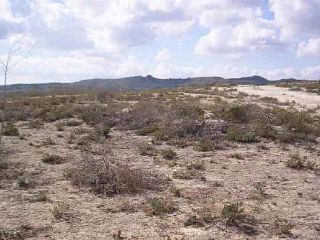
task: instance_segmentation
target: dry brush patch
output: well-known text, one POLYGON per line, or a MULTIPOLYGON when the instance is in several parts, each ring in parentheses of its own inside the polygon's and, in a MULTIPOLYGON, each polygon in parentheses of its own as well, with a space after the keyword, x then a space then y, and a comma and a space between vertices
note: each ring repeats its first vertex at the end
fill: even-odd
POLYGON ((124 165, 111 163, 108 158, 96 159, 88 155, 84 155, 79 159, 74 161, 73 165, 67 170, 67 176, 75 186, 83 187, 87 187, 95 193, 110 196, 117 194, 133 194, 148 190, 158 191, 163 190, 168 186, 168 180, 159 174, 149 171, 124 165))

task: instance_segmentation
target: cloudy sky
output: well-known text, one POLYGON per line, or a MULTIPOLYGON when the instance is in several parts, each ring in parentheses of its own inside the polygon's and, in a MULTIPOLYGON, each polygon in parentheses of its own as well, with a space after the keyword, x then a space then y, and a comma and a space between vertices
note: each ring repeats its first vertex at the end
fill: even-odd
POLYGON ((302 79, 320 79, 320 0, 0 0, 0 56, 4 57, 11 43, 23 35, 20 54, 14 58, 19 63, 11 72, 9 83, 30 83, 54 81, 59 82, 77 80, 96 77, 118 77, 150 74, 161 78, 174 77, 207 76, 238 77, 258 74, 270 79, 295 77, 302 79))

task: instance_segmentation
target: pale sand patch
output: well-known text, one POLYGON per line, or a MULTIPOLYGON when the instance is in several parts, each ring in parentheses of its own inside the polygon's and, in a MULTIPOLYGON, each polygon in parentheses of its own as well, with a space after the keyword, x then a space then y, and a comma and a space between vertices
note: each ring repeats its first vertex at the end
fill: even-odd
POLYGON ((299 104, 303 105, 309 108, 315 108, 320 105, 320 95, 317 94, 300 91, 290 91, 286 88, 284 88, 273 86, 257 86, 241 85, 237 87, 236 87, 238 91, 244 92, 248 94, 252 94, 259 95, 263 97, 271 97, 276 98, 281 102, 294 101, 299 104))

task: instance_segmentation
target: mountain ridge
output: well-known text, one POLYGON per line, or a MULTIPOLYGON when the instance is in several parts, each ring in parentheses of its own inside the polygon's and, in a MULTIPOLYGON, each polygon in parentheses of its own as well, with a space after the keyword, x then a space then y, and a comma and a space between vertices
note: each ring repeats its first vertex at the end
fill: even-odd
MULTIPOLYGON (((271 81, 265 78, 256 75, 248 77, 232 78, 225 78, 213 76, 214 77, 201 77, 179 78, 172 78, 164 79, 156 78, 150 75, 144 76, 137 76, 118 78, 98 78, 86 79, 70 83, 62 83, 56 82, 29 84, 17 84, 7 85, 6 91, 27 91, 38 90, 63 89, 70 89, 77 88, 81 89, 98 90, 143 90, 163 88, 204 85, 213 84, 222 84, 226 83, 235 84, 245 84, 266 85, 272 82, 278 82, 276 81, 271 81)), ((4 86, 0 86, 0 91, 4 91, 4 86)), ((300 80, 290 79, 290 81, 298 81, 300 80)), ((282 79, 277 81, 283 81, 282 79)))

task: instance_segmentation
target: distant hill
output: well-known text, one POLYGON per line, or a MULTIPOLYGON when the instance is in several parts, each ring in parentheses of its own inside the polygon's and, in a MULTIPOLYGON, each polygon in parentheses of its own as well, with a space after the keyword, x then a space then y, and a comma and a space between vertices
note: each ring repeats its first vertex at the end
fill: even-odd
MULTIPOLYGON (((271 82, 264 78, 259 76, 255 76, 239 78, 233 78, 227 79, 219 77, 209 77, 179 78, 160 79, 149 75, 145 77, 141 76, 136 76, 123 78, 109 79, 89 79, 71 83, 52 83, 30 84, 15 84, 7 86, 7 91, 33 91, 31 90, 43 91, 51 89, 71 89, 75 88, 82 89, 113 90, 142 90, 164 88, 169 88, 183 86, 194 86, 198 85, 219 84, 227 83, 236 84, 246 84, 265 85, 271 82)), ((0 91, 3 91, 4 87, 0 86, 0 91)))

